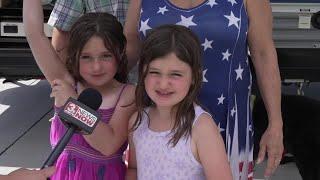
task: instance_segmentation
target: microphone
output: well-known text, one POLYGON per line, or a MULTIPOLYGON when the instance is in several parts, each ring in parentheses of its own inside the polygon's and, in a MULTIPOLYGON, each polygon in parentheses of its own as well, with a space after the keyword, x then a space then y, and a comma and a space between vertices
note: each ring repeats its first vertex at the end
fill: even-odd
POLYGON ((52 151, 47 159, 41 168, 42 169, 46 167, 52 166, 55 162, 68 143, 75 131, 82 131, 87 134, 91 134, 96 126, 100 118, 99 114, 96 111, 100 106, 102 102, 102 97, 100 93, 96 90, 91 88, 86 89, 79 95, 78 100, 76 100, 70 97, 64 105, 60 112, 58 114, 61 120, 65 122, 69 126, 66 132, 52 151))

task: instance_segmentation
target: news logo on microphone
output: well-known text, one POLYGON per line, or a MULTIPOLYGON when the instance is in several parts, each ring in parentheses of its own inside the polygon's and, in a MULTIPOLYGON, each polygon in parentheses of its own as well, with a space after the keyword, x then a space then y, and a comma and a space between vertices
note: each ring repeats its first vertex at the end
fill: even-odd
POLYGON ((67 102, 59 113, 60 118, 64 119, 67 123, 75 124, 78 127, 85 132, 89 134, 91 134, 93 130, 97 124, 100 119, 99 114, 94 110, 82 103, 72 98, 69 98, 67 102))
POLYGON ((102 101, 102 97, 100 93, 96 90, 91 88, 87 88, 81 92, 77 100, 73 99, 74 98, 69 98, 63 107, 59 112, 58 115, 64 123, 68 127, 65 133, 56 145, 43 165, 41 169, 51 166, 54 164, 72 137, 73 134, 77 131, 81 131, 82 133, 91 134, 98 123, 100 119, 99 115, 96 111, 101 105, 102 101))
POLYGON ((73 117, 86 124, 87 126, 92 127, 98 119, 97 117, 86 110, 82 108, 76 104, 72 102, 68 102, 65 107, 63 111, 67 114, 68 114, 73 117))

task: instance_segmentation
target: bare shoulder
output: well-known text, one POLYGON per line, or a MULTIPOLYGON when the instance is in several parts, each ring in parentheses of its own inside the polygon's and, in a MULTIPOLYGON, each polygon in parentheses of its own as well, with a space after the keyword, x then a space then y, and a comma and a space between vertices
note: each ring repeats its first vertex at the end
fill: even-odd
POLYGON ((214 121, 212 117, 207 113, 202 113, 198 118, 193 127, 193 129, 192 131, 195 138, 218 133, 218 129, 217 126, 214 121))
POLYGON ((131 84, 126 84, 126 87, 124 88, 120 98, 120 105, 129 105, 134 104, 135 96, 135 92, 136 86, 131 84))
POLYGON ((133 126, 136 120, 138 114, 137 110, 136 112, 134 112, 131 116, 129 120, 128 129, 132 129, 133 126))
POLYGON ((249 14, 249 17, 251 12, 256 12, 263 15, 264 12, 270 12, 271 10, 270 4, 269 1, 264 1, 248 0, 244 0, 245 5, 247 10, 249 14))

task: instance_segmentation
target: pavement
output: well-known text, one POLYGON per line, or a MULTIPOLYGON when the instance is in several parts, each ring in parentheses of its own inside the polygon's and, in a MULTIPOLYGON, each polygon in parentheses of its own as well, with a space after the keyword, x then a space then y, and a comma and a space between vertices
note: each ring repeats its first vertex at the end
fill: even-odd
POLYGON ((49 142, 49 128, 50 124, 49 120, 53 114, 52 108, 53 106, 53 100, 49 97, 50 91, 50 87, 46 80, 36 80, 20 81, 13 83, 10 82, 3 84, 3 79, 0 79, 0 174, 6 174, 18 167, 37 168, 41 167, 46 158, 49 154, 51 150, 49 142))

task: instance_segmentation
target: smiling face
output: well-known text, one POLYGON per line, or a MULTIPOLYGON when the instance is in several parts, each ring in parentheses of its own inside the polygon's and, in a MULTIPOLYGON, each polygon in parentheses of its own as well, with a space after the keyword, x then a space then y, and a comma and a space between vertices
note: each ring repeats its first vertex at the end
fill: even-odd
POLYGON ((117 62, 115 56, 106 48, 102 39, 97 36, 92 36, 88 41, 83 48, 80 54, 79 63, 79 72, 82 78, 84 79, 85 83, 91 87, 100 87, 105 85, 109 83, 113 80, 115 75, 117 71, 117 62))
POLYGON ((145 89, 148 95, 153 102, 159 107, 172 107, 176 105, 183 100, 188 93, 191 85, 192 79, 192 73, 191 69, 189 65, 178 58, 176 56, 173 52, 163 57, 157 58, 150 62, 147 74, 144 81, 145 85, 145 89))

